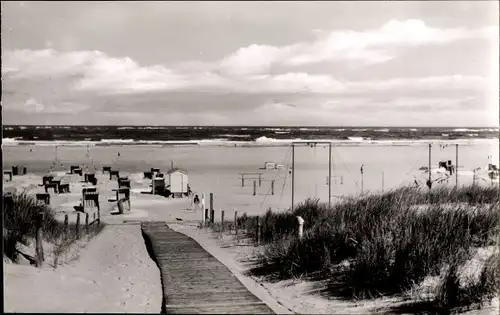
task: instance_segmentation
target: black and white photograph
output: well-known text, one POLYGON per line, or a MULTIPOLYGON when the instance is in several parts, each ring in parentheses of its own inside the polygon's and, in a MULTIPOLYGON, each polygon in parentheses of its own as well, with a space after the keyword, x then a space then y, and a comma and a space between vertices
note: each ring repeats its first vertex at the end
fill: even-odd
POLYGON ((500 315, 500 92, 500 16, 499 1, 1 1, 1 29, 3 209, 3 310, 9 313, 316 314, 441 314, 500 315))

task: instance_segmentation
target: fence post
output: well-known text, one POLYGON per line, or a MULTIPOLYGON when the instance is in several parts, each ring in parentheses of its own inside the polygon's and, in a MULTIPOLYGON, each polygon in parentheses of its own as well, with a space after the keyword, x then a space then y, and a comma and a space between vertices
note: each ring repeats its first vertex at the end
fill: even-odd
POLYGON ((205 226, 208 226, 209 220, 209 210, 208 208, 204 210, 205 216, 205 221, 204 219, 205 223, 205 226))
POLYGON ((210 193, 210 198, 209 203, 210 201, 210 205, 209 209, 212 211, 214 208, 213 209, 213 204, 214 198, 213 193, 210 193))
POLYGON ((65 235, 65 239, 67 239, 69 232, 69 218, 68 214, 65 214, 64 225, 65 235))
POLYGON ((80 220, 80 212, 77 212, 76 230, 77 238, 78 240, 80 236, 79 230, 80 220))
POLYGON ((89 213, 86 213, 85 220, 85 226, 86 232, 88 235, 89 227, 89 213))
POLYGON ((274 195, 274 184, 275 182, 274 178, 271 182, 271 194, 274 195))
POLYGON ((100 208, 99 199, 99 195, 97 195, 96 203, 98 204, 96 204, 97 208, 97 223, 98 225, 96 226, 100 227, 100 208))
POLYGON ((202 193, 201 198, 201 212, 202 216, 201 225, 203 226, 205 222, 206 217, 205 210, 205 195, 206 194, 202 193))
POLYGON ((210 223, 213 225, 214 224, 215 210, 211 209, 210 212, 210 223))
POLYGON ((261 187, 261 173, 259 173, 259 180, 258 178, 259 182, 259 187, 261 187))
POLYGON ((301 216, 297 216, 298 224, 298 235, 299 239, 302 239, 303 235, 303 227, 304 221, 302 217, 301 216))
POLYGON ((257 219, 256 236, 256 246, 259 246, 260 244, 260 220, 258 215, 256 219, 257 219))
POLYGON ((42 266, 44 259, 44 255, 42 241, 42 226, 44 218, 44 213, 40 212, 37 217, 36 232, 36 246, 35 261, 36 267, 42 267, 42 266))
POLYGON ((242 176, 241 179, 241 187, 244 187, 244 174, 240 175, 242 176))
POLYGON ((238 236, 238 232, 237 217, 238 212, 236 210, 234 213, 234 224, 236 239, 238 236))
POLYGON ((224 210, 221 209, 221 232, 224 232, 224 210))
POLYGON ((253 194, 255 197, 256 193, 256 182, 254 179, 253 184, 253 194))

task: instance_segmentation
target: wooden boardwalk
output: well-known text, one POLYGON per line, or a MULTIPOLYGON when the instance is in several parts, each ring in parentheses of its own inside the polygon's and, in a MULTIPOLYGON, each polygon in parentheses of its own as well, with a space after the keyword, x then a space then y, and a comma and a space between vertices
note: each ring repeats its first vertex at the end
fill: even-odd
POLYGON ((250 292, 246 288, 232 273, 228 268, 206 251, 193 239, 168 227, 165 222, 142 222, 141 227, 149 250, 159 267, 162 279, 163 295, 163 312, 174 314, 201 314, 205 313, 230 314, 275 314, 272 310, 263 302, 250 292))

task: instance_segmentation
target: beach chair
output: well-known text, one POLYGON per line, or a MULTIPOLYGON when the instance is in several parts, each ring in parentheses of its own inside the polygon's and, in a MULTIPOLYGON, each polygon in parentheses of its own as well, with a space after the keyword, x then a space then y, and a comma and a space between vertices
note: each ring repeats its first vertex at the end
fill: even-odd
POLYGON ((59 193, 70 193, 70 184, 68 183, 63 183, 58 185, 58 189, 59 193))
POLYGON ((36 195, 36 199, 37 201, 41 201, 45 204, 49 205, 50 203, 50 194, 46 193, 37 193, 36 195))
POLYGON ((121 188, 117 189, 113 189, 112 191, 116 192, 116 201, 118 201, 123 198, 130 199, 130 189, 128 188, 121 188), (122 195, 124 196, 119 196, 122 195))
POLYGON ((149 171, 148 172, 144 172, 144 178, 147 179, 152 179, 153 175, 153 173, 149 171))
POLYGON ((84 175, 83 174, 83 170, 82 168, 78 168, 74 170, 74 174, 76 174, 80 176, 84 175))
POLYGON ((112 190, 116 192, 116 199, 119 212, 119 214, 123 214, 125 210, 126 211, 131 211, 130 198, 130 189, 128 188, 121 188, 112 190))
POLYGON ((59 184, 56 180, 56 182, 51 181, 51 182, 45 184, 45 192, 48 193, 49 193, 49 189, 53 189, 54 193, 57 194, 59 189, 58 188, 59 184))
POLYGON ((82 210, 84 213, 86 208, 95 208, 95 207, 99 209, 99 194, 96 187, 89 187, 87 188, 83 188, 82 191, 82 210))
POLYGON ((76 172, 74 172, 75 170, 80 168, 80 166, 76 165, 71 165, 70 168, 70 174, 74 174, 76 172))
POLYGON ((156 177, 152 179, 152 194, 157 195, 163 195, 165 191, 165 179, 163 178, 156 178, 156 177))
POLYGON ((47 176, 43 176, 42 179, 42 186, 46 185, 47 184, 51 183, 52 179, 53 181, 54 176, 50 175, 45 175, 47 176))
POLYGON ((130 179, 126 178, 121 178, 118 180, 118 184, 119 188, 125 187, 130 188, 130 179))
POLYGON ((103 171, 102 169, 103 174, 107 173, 105 172, 110 173, 111 170, 111 166, 103 166, 103 171))
POLYGON ((8 181, 12 181, 13 175, 12 176, 12 171, 10 170, 5 170, 3 171, 4 177, 4 179, 7 175, 8 177, 8 181))
POLYGON ((118 180, 119 176, 119 170, 110 170, 110 178, 108 179, 112 180, 113 178, 114 175, 118 180))
POLYGON ((94 182, 95 177, 96 178, 94 173, 88 173, 84 174, 84 181, 90 183, 94 182))

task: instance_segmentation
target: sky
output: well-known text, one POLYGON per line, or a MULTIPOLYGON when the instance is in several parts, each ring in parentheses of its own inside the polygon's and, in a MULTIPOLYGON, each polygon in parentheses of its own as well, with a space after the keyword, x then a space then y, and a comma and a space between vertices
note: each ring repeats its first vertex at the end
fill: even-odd
POLYGON ((4 124, 107 125, 235 125, 380 126, 458 126, 493 127, 499 125, 499 1, 439 1, 253 2, 146 2, 35 2, 3 1, 2 5, 2 103, 4 124))

